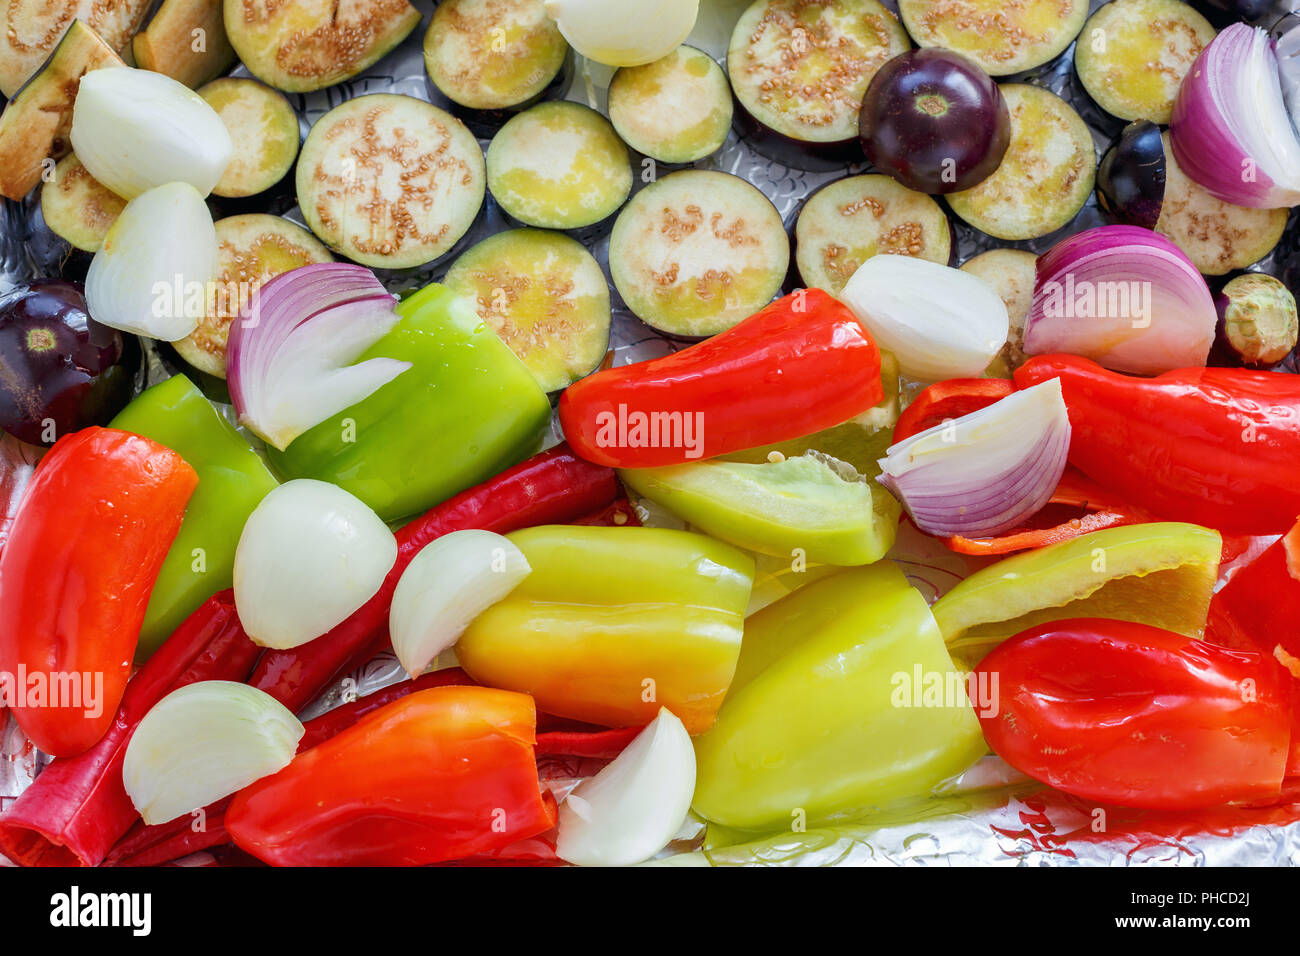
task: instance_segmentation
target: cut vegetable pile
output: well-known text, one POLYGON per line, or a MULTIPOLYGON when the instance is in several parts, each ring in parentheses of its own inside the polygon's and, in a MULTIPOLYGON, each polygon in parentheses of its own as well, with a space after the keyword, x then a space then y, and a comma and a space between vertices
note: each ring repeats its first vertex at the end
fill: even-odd
POLYGON ((0 191, 24 225, 29 274, 0 298, 0 715, 51 761, 0 813, 0 856, 20 865, 158 865, 228 852, 275 866, 712 862, 785 833, 929 814, 981 760, 1089 804, 1158 811, 1293 809, 1300 758, 1300 376, 1296 376, 1300 263, 1300 19, 1224 23, 1176 0, 901 0, 899 15, 875 0, 653 0, 634 16, 618 0, 443 0, 432 13, 405 2, 50 3, 0 9, 0 191), (428 71, 425 86, 371 80, 400 46, 428 71), (940 590, 908 574, 918 546, 959 572, 940 590), (353 673, 384 654, 402 673, 359 698, 353 673))

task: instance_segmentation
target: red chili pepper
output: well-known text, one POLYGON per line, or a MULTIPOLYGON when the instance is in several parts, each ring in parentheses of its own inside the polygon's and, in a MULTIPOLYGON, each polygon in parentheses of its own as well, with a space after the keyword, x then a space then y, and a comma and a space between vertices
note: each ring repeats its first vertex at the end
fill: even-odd
POLYGON ((600 371, 568 387, 557 406, 563 431, 574 451, 591 461, 617 467, 655 467, 677 464, 800 437, 843 423, 883 400, 879 350, 849 309, 821 290, 810 288, 782 298, 727 331, 663 358, 600 371))
POLYGON ((127 744, 136 725, 163 696, 180 687, 200 680, 245 680, 261 650, 246 637, 236 614, 231 590, 212 596, 149 659, 128 685, 110 729, 91 749, 77 756, 54 760, 7 810, 0 814, 0 851, 18 864, 36 866, 97 865, 139 817, 122 785, 121 768, 127 744))
POLYGON ((553 828, 556 821, 556 801, 539 787, 534 749, 535 708, 530 696, 491 688, 446 686, 415 692, 374 711, 343 732, 296 757, 286 768, 239 791, 226 813, 225 825, 236 845, 272 865, 419 865, 480 855, 553 828))
POLYGON ((1072 426, 1070 462, 1127 502, 1171 520, 1191 521, 1233 533, 1256 534, 1283 533, 1300 513, 1300 482, 1296 475, 1300 457, 1300 375, 1229 368, 1180 369, 1152 378, 1138 378, 1107 371, 1089 360, 1073 356, 1053 355, 1033 358, 1014 373, 1020 389, 1059 377, 1072 426))
POLYGON ((1257 653, 1229 649, 1142 624, 1107 619, 1074 619, 1051 622, 1022 632, 996 648, 977 666, 972 680, 990 691, 997 708, 977 709, 987 742, 1000 757, 1027 775, 1078 797, 1124 806, 1164 809, 1210 807, 1232 802, 1274 802, 1280 793, 1290 737, 1290 716, 1282 687, 1257 653))
POLYGON ((504 534, 530 525, 568 522, 605 506, 620 493, 613 471, 579 460, 563 444, 536 456, 439 505, 398 531, 399 557, 377 594, 344 622, 326 634, 296 649, 267 651, 249 683, 271 695, 293 711, 299 711, 336 678, 368 660, 388 644, 387 623, 393 593, 402 573, 420 550, 431 541, 453 531, 469 529, 489 530, 504 534))
POLYGON ((151 590, 199 478, 177 453, 145 438, 122 431, 95 427, 61 438, 36 468, 0 560, 0 672, 12 676, 14 717, 35 746, 54 756, 71 756, 87 750, 108 731, 123 693, 151 590))
POLYGON ((1296 523, 1289 532, 1244 567, 1238 570, 1216 594, 1211 603, 1206 639, 1230 647, 1258 652, 1275 671, 1278 679, 1289 695, 1292 735, 1287 770, 1289 776, 1300 775, 1300 632, 1297 628, 1300 621, 1300 523, 1296 523))
POLYGON ((893 432, 893 442, 897 443, 928 429, 984 408, 1011 394, 1014 389, 1014 383, 1008 379, 980 378, 949 379, 932 385, 919 393, 900 415, 893 432))

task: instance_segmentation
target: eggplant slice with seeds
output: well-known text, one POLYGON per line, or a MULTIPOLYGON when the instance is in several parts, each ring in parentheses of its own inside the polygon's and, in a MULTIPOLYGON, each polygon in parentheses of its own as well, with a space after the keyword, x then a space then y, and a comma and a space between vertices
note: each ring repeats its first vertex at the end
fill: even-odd
POLYGON ((625 202, 634 183, 630 155, 608 120, 598 112, 580 104, 569 101, 541 103, 506 122, 489 146, 486 157, 488 188, 504 212, 519 223, 540 228, 583 231, 584 237, 599 230, 625 202))
POLYGON ((1203 48, 1215 37, 1215 30, 1203 16, 1181 0, 1113 0, 1099 8, 1086 23, 1073 60, 1080 80, 1088 94, 1108 113, 1125 120, 1149 120, 1158 124, 1168 124, 1181 81, 1203 48))
POLYGON ((1260 209, 1243 207, 1220 201, 1186 176, 1175 161, 1167 132, 1162 135, 1166 164, 1166 178, 1163 201, 1156 229, 1181 248, 1201 272, 1207 275, 1221 275, 1250 265, 1269 253, 1281 240, 1289 215, 1289 209, 1260 209))
POLYGON ((12 99, 19 89, 42 68, 47 59, 75 25, 93 32, 108 49, 119 55, 125 51, 156 0, 5 0, 0 6, 0 93, 12 99))
POLYGON ((638 192, 619 215, 610 238, 609 260, 613 281, 629 309, 647 324, 671 336, 696 339, 724 331, 768 304, 780 290, 789 266, 789 242, 781 217, 769 199, 746 180, 723 172, 689 169, 666 175, 638 192))
POLYGON ((1052 60, 1064 51, 1080 32, 1088 13, 1089 0, 899 0, 900 14, 912 39, 921 47, 942 47, 964 55, 977 63, 993 76, 1005 76, 1027 70, 1052 60))
POLYGON ((894 15, 876 0, 757 0, 742 13, 732 33, 726 65, 739 108, 735 119, 740 132, 759 153, 797 168, 830 169, 856 157, 859 112, 868 83, 886 61, 910 47, 906 33, 894 15))
POLYGON ((300 139, 298 116, 283 94, 257 81, 244 78, 220 78, 202 87, 197 93, 217 112, 230 134, 234 147, 232 158, 221 179, 213 189, 213 195, 223 198, 244 198, 258 195, 275 186, 289 173, 298 154, 300 139))
POLYGON ((46 224, 51 231, 78 249, 92 253, 99 251, 108 232, 127 202, 97 181, 73 153, 63 158, 56 166, 53 178, 41 187, 41 212, 46 224))
POLYGON ((611 317, 610 292, 600 265, 580 243, 561 233, 532 229, 516 229, 493 235, 469 249, 455 262, 444 280, 446 285, 473 301, 477 313, 526 365, 544 391, 556 392, 598 368, 609 348, 611 317))
POLYGON ((710 155, 722 147, 730 131, 733 115, 732 95, 725 73, 708 55, 692 47, 683 45, 659 60, 641 66, 620 68, 609 84, 608 112, 615 129, 631 147, 646 156, 666 164, 687 164, 710 155))
POLYGON ((1026 84, 1002 84, 1001 89, 1011 115, 1011 141, 1001 164, 991 176, 972 188, 945 196, 954 212, 973 227, 1003 240, 1025 240, 1047 235, 1068 224, 1084 206, 1094 187, 1096 158, 1091 132, 1076 112, 1065 101, 1043 88, 1026 84))
POLYGON ((370 94, 346 101, 321 117, 309 132, 299 158, 296 179, 300 209, 312 232, 335 251, 370 268, 404 269, 427 264, 449 253, 472 226, 485 200, 484 156, 476 139, 459 120, 423 100, 396 94, 370 94))
POLYGON ((452 111, 477 132, 492 133, 516 113, 544 99, 562 97, 572 75, 573 56, 556 23, 547 16, 543 0, 444 0, 435 10, 423 44, 424 62, 433 87, 453 104, 452 111))
POLYGON ((404 0, 224 0, 224 22, 229 41, 250 73, 272 86, 287 92, 308 92, 326 88, 358 75, 386 55, 414 30, 421 20, 421 13, 404 0))
POLYGON ((805 287, 819 288, 837 296, 863 261, 877 254, 908 255, 947 265, 952 254, 952 230, 944 212, 933 198, 906 188, 887 175, 872 174, 848 177, 825 185, 810 195, 799 212, 795 228, 795 260, 805 287))

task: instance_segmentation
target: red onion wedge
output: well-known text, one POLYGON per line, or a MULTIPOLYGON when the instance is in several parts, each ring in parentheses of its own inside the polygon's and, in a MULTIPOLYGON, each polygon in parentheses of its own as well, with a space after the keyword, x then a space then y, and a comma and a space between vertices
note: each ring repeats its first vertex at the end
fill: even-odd
POLYGON ((916 526, 935 536, 992 537, 1018 526, 1048 503, 1065 469, 1071 428, 1058 380, 1053 379, 1012 394, 987 407, 919 433, 889 448, 878 480, 902 502, 916 526))
POLYGON ((1140 374, 1157 374, 1175 369, 1205 365, 1214 340, 1217 316, 1213 298, 1204 279, 1190 259, 1169 239, 1146 228, 1124 225, 1109 225, 1082 231, 1060 242, 1037 260, 1033 301, 1025 325, 1024 350, 1031 355, 1061 352, 1085 356, 1112 370, 1140 374))
POLYGON ((397 324, 396 302, 370 270, 352 264, 326 263, 309 265, 280 274, 261 286, 251 297, 239 320, 232 324, 227 352, 229 390, 241 423, 281 451, 308 429, 361 401, 411 367, 409 363, 381 357, 349 365, 397 324))
POLYGON ((1170 127, 1171 143, 1176 161, 1189 177, 1222 201, 1253 208, 1279 208, 1300 205, 1300 142, 1284 101, 1279 59, 1274 42, 1266 31, 1238 22, 1226 28, 1201 53, 1182 82, 1174 107, 1170 127))

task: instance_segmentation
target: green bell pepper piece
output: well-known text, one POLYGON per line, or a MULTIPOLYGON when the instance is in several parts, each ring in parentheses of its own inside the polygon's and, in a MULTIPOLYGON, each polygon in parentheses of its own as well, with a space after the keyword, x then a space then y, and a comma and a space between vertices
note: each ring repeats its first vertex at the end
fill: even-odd
POLYGON ((402 301, 395 307, 401 321, 360 358, 388 357, 412 363, 412 367, 362 401, 300 435, 285 451, 268 450, 270 463, 285 476, 314 478, 335 483, 367 503, 387 522, 417 514, 519 462, 537 450, 551 414, 550 402, 526 367, 477 315, 469 301, 434 283, 402 301))
POLYGON ((143 436, 174 450, 195 469, 200 481, 188 504, 182 526, 166 556, 152 592, 137 647, 136 661, 145 661, 176 628, 211 595, 231 586, 235 552, 245 521, 264 496, 277 486, 277 480, 245 439, 184 375, 177 375, 143 392, 113 419, 109 426, 143 436))
POLYGON ((630 489, 662 506, 704 532, 735 545, 765 554, 820 564, 847 566, 875 563, 893 546, 901 510, 897 501, 874 481, 868 482, 848 464, 814 451, 804 455, 758 464, 712 460, 659 468, 620 470, 620 477, 630 489))
POLYGON ((881 806, 930 792, 938 783, 965 770, 986 751, 977 718, 966 696, 964 676, 954 668, 925 600, 890 561, 844 571, 811 583, 748 618, 735 677, 713 729, 696 739, 697 779, 694 807, 699 816, 727 827, 756 830, 815 824, 837 814, 881 806))

